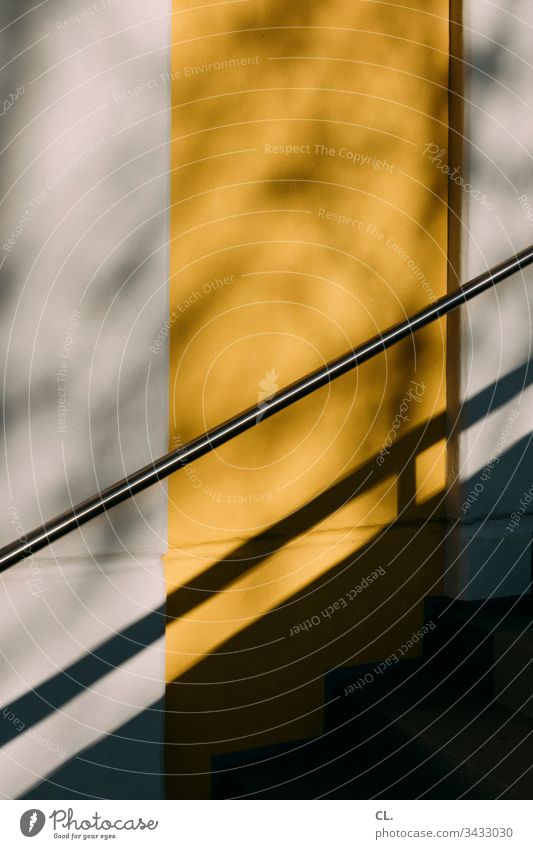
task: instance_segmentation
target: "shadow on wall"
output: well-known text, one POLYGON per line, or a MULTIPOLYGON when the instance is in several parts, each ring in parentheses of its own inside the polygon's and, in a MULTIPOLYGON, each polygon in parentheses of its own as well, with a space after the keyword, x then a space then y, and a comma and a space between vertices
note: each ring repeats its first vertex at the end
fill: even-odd
MULTIPOLYGON (((72 23, 73 7, 67 2, 41 3, 8 1, 2 4, 0 28, 5 66, 1 74, 5 93, 22 92, 0 121, 2 174, 1 203, 3 219, 0 339, 3 370, 3 437, 5 448, 0 465, 5 499, 15 506, 26 531, 119 478, 166 450, 167 368, 164 350, 156 357, 148 348, 168 317, 167 221, 168 217, 168 85, 155 88, 148 99, 123 96, 139 81, 166 72, 165 56, 168 34, 167 3, 159 0, 143 11, 143 4, 110 3, 72 23)), ((52 546, 56 555, 164 552, 166 544, 165 493, 163 486, 122 507, 111 516, 99 518, 81 533, 52 546)), ((5 542, 14 534, 3 510, 0 525, 5 542)))
MULTIPOLYGON (((172 798, 209 796, 213 755, 239 750, 247 750, 315 736, 323 732, 324 674, 330 668, 375 662, 391 656, 422 626, 423 600, 442 591, 442 547, 451 527, 438 520, 445 490, 435 489, 432 463, 441 453, 443 416, 424 423, 397 441, 381 469, 373 459, 259 536, 250 539, 171 594, 167 602, 169 657, 169 671, 179 666, 183 670, 167 688, 167 794, 172 798), (374 500, 381 487, 394 489, 399 519, 383 527, 350 528, 349 521, 361 500, 374 500), (339 532, 339 516, 348 519, 339 532)), ((515 466, 530 439, 523 439, 502 450, 490 484, 495 512, 508 484, 504 469, 515 466)), ((531 539, 520 538, 521 558, 510 556, 514 530, 509 526, 502 553, 508 552, 506 573, 497 576, 502 582, 531 565, 531 539)), ((473 492, 482 479, 479 473, 467 483, 473 492)), ((475 397, 471 416, 483 400, 475 397)), ((501 403, 509 397, 502 386, 501 403)), ((515 382, 512 375, 506 390, 515 382)))
MULTIPOLYGON (((192 798, 200 798, 211 780, 211 755, 301 738, 305 721, 310 736, 321 732, 324 703, 324 672, 333 665, 359 665, 389 656, 420 628, 422 605, 427 595, 438 594, 441 587, 441 547, 446 533, 444 523, 434 521, 445 491, 427 492, 433 476, 425 458, 441 442, 442 418, 426 421, 407 435, 400 435, 381 466, 373 459, 256 538, 251 538, 167 598, 166 614, 171 642, 180 623, 197 622, 204 632, 203 653, 180 659, 187 669, 169 688, 172 704, 167 706, 168 768, 167 795, 182 793, 186 781, 192 798), (328 525, 338 515, 352 510, 357 499, 372 497, 377 486, 394 479, 399 514, 406 520, 353 532, 334 547, 328 525), (313 531, 313 541, 304 547, 298 538, 313 531), (290 548, 296 542, 297 558, 291 559, 290 548), (229 618, 240 606, 242 615, 229 618)), ((24 794, 24 798, 66 798, 101 797, 103 780, 117 770, 129 772, 134 781, 131 798, 146 798, 145 765, 157 762, 162 704, 154 704, 132 721, 115 729, 105 742, 86 748, 24 794)), ((97 688, 106 675, 121 668, 160 640, 159 611, 135 623, 4 708, 9 713, 28 719, 26 733, 39 732, 43 721, 69 709, 76 696, 97 688)), ((500 452, 501 468, 516 464, 527 442, 522 440, 500 452)), ((498 404, 506 404, 515 385, 516 375, 499 384, 498 404)), ((2 726, 2 748, 19 737, 19 729, 6 723, 2 726)), ((498 465, 494 470, 494 509, 505 487, 498 465)), ((469 413, 474 420, 484 398, 474 398, 469 413)), ((524 559, 531 559, 531 541, 525 540, 524 559)), ((467 482, 472 492, 481 479, 479 475, 467 482)), ((509 558, 510 572, 522 566, 509 558)), ((188 645, 180 643, 185 656, 188 645)))
MULTIPOLYGON (((488 292, 449 318, 448 333, 450 366, 448 373, 451 487, 450 515, 462 523, 450 548, 452 556, 468 542, 465 554, 450 574, 446 589, 449 594, 463 591, 503 533, 509 516, 514 512, 530 491, 533 444, 530 440, 533 398, 530 376, 532 326, 531 293, 532 272, 530 268, 497 288, 488 292), (476 494, 471 492, 470 481, 485 468, 494 466, 494 452, 502 441, 524 445, 520 456, 509 452, 505 464, 497 462, 488 483, 478 482, 476 494), (474 538, 469 522, 483 522, 474 538), (471 398, 477 398, 477 409, 472 409, 471 398), (508 399, 501 402, 502 387, 508 399), (514 415, 519 401, 520 417, 514 415)), ((454 102, 456 118, 460 107, 461 138, 452 135, 452 165, 469 188, 467 192, 456 182, 450 183, 450 204, 453 223, 451 253, 454 270, 466 280, 533 242, 533 217, 528 214, 533 194, 530 130, 533 108, 529 46, 533 29, 532 5, 525 0, 498 5, 479 0, 452 4, 463 8, 464 25, 463 44, 454 45, 455 53, 464 54, 465 65, 455 62, 452 85, 457 93, 454 102)), ((474 587, 477 599, 494 591, 495 574, 506 568, 506 560, 494 556, 494 576, 488 575, 474 587)), ((521 519, 520 534, 533 533, 532 503, 528 503, 521 519)))
MULTIPOLYGON (((445 175, 423 154, 428 142, 447 147, 448 81, 448 3, 435 0, 400 9, 387 5, 332 0, 303 7, 276 2, 233 4, 174 16, 172 70, 171 316, 170 407, 171 445, 178 445, 432 301, 447 290, 447 188, 445 175)), ((441 588, 444 517, 441 496, 445 482, 445 328, 440 325, 425 330, 378 359, 206 457, 170 481, 167 659, 167 750, 168 794, 172 797, 208 797, 212 754, 314 735, 321 730, 324 672, 329 666, 385 656, 420 624, 424 596, 441 588), (316 616, 379 567, 386 571, 359 597, 355 629, 353 604, 290 637, 291 628, 316 616)))
MULTIPOLYGON (((417 4, 408 11, 378 4, 351 5, 339 0, 304 10, 263 2, 174 18, 173 61, 171 316, 171 444, 175 446, 436 298, 446 290, 448 247, 446 177, 426 150, 448 148, 448 3, 417 4)), ((444 537, 445 437, 459 432, 465 414, 482 429, 483 461, 470 466, 461 493, 476 487, 493 452, 499 457, 483 480, 482 515, 474 505, 454 518, 466 524, 483 515, 506 516, 522 494, 520 460, 529 449, 530 429, 522 395, 514 400, 522 414, 507 433, 505 402, 530 382, 527 366, 497 368, 465 405, 460 420, 445 415, 444 323, 391 350, 383 357, 207 457, 170 482, 169 552, 166 559, 169 590, 167 764, 170 797, 209 797, 212 754, 268 745, 321 732, 324 670, 340 664, 380 660, 396 649, 421 624, 423 597, 442 590, 444 537), (338 602, 380 567, 386 571, 358 597, 357 608, 338 602), (408 399, 413 385, 424 386, 420 404, 408 399), (478 415, 487 401, 495 419, 488 424, 478 415), (394 443, 383 466, 378 461, 390 439, 394 443), (409 421, 394 429, 407 402, 409 421)), ((524 572, 530 542, 520 537, 515 571, 524 572)))
POLYGON ((28 799, 65 799, 114 798, 108 795, 102 796, 102 787, 107 785, 112 774, 116 783, 116 798, 123 798, 124 794, 121 783, 124 773, 128 775, 128 799, 160 799, 165 797, 164 776, 160 771, 150 782, 146 781, 147 767, 158 769, 161 762, 161 725, 165 707, 163 698, 157 702, 90 748, 86 749, 68 762, 48 780, 39 783, 21 798, 28 799))
MULTIPOLYGON (((166 348, 153 355, 149 347, 168 317, 168 85, 160 84, 147 99, 127 95, 136 84, 167 72, 169 13, 168 1, 82 4, 6 0, 0 10, 3 91, 0 124, 2 238, 0 242, 0 355, 3 384, 0 530, 2 545, 165 452, 167 445, 168 373, 166 348)), ((0 751, 0 795, 19 796, 74 756, 56 783, 40 787, 39 796, 85 793, 98 796, 161 795, 161 702, 164 670, 161 555, 166 548, 167 489, 163 484, 100 518, 2 576, 0 600, 2 735, 10 736, 0 751), (151 746, 117 739, 124 724, 130 737, 151 740, 151 746), (99 657, 99 647, 111 638, 121 649, 99 657), (80 751, 96 746, 83 762, 80 751), (88 758, 101 763, 101 767, 87 765, 88 758)))
MULTIPOLYGON (((410 11, 333 1, 301 10, 271 1, 174 15, 173 99, 171 445, 178 444, 441 295, 446 285, 446 187, 443 175, 422 153, 427 143, 447 146, 447 2, 416 3, 410 11)), ((167 772, 169 797, 208 797, 212 755, 321 732, 324 670, 333 666, 382 659, 420 626, 424 596, 440 592, 442 575, 445 409, 443 326, 427 329, 357 372, 182 472, 170 481, 167 772)), ((158 217, 166 202, 166 169, 150 149, 162 131, 146 113, 157 113, 160 88, 148 101, 128 96, 108 113, 102 106, 133 85, 129 71, 98 99, 86 99, 94 141, 140 119, 147 131, 141 152, 124 131, 49 197, 1 268, 9 284, 2 288, 5 346, 11 338, 37 342, 3 351, 7 365, 5 438, 9 454, 36 459, 36 479, 17 470, 15 499, 27 528, 39 521, 39 500, 48 513, 89 492, 135 466, 163 440, 163 346, 149 357, 145 338, 157 339, 167 311, 158 217), (71 312, 89 282, 73 365, 71 409, 91 411, 50 446, 57 424, 56 388, 45 348, 61 351, 71 312), (138 426, 145 413, 144 385, 150 362, 158 373, 147 432, 138 426), (61 213, 86 191, 87 198, 55 232, 61 213), (142 345, 127 334, 142 315, 142 345), (22 281, 29 287, 15 318, 22 281), (68 491, 60 449, 66 443, 68 491), (21 427, 30 402, 31 430, 21 427), (121 116, 117 126, 101 115, 121 116), (100 348, 100 331, 111 343, 100 348)), ((10 193, 9 221, 17 221, 39 183, 59 173, 71 151, 86 146, 86 124, 70 127, 71 107, 45 113, 43 133, 27 132, 7 148, 5 173, 22 175, 10 193), (72 133, 61 148, 54 139, 72 133), (31 172, 38 155, 39 179, 31 172)), ((55 797, 58 783, 81 795, 118 767, 135 772, 142 758, 131 761, 121 741, 141 738, 141 713, 103 743, 85 750, 26 798, 55 797)), ((43 93, 52 100, 65 81, 64 66, 47 70, 77 46, 69 40, 60 53, 36 13, 21 19, 8 38, 13 55, 43 34, 32 76, 47 72, 18 104, 5 144, 35 115, 43 93)), ((154 547, 137 530, 145 525, 133 503, 101 519, 76 552, 154 547)), ((90 655, 60 675, 66 703, 104 677, 109 657, 119 670, 135 657, 115 654, 111 644, 103 646, 104 663, 90 655)), ((472 399, 468 412, 473 423, 528 385, 530 372, 522 365, 472 399)), ((530 442, 516 427, 485 489, 498 513, 509 474, 530 442)), ((58 713, 57 681, 53 678, 24 700, 25 710, 42 720, 58 713)), ((101 70, 101 51, 70 65, 73 86, 101 70)), ((144 706, 152 720, 161 706, 152 700, 144 706)), ((138 67, 139 79, 150 79, 159 71, 138 67)), ((478 469, 464 485, 478 484, 478 469)), ((135 55, 136 40, 122 49, 135 55)), ((490 432, 494 450, 499 429, 490 432)), ((110 64, 123 56, 113 49, 110 64)))

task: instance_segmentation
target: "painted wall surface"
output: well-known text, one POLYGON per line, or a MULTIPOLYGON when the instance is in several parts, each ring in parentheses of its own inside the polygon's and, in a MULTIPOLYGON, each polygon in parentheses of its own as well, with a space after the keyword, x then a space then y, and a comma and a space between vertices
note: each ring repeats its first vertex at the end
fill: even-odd
MULTIPOLYGON (((4 99, 0 117, 2 217, 0 338, 4 393, 1 530, 5 542, 168 449, 181 443, 444 293, 448 250, 446 164, 458 165, 450 187, 460 246, 450 251, 457 279, 466 280, 531 241, 533 198, 529 130, 531 115, 528 54, 533 18, 526 0, 507 5, 464 0, 463 128, 448 139, 448 3, 348 3, 344 0, 290 6, 270 0, 208 4, 163 0, 60 3, 3 3, 4 99), (170 304, 168 294, 168 195, 171 201, 170 304)), ((351 375, 173 477, 169 485, 154 488, 2 576, 2 795, 90 795, 162 795, 163 587, 160 554, 167 552, 167 763, 171 796, 208 796, 212 754, 316 734, 321 730, 324 671, 334 665, 377 660, 389 655, 421 624, 423 597, 442 590, 444 519, 444 437, 450 439, 448 517, 458 526, 446 535, 445 592, 467 598, 523 593, 530 581, 532 519, 530 356, 531 319, 529 271, 466 307, 451 323, 445 373, 445 324, 428 329, 351 375), (113 770, 126 764, 119 788, 113 770)))
MULTIPOLYGON (((531 432, 533 401, 530 366, 532 329, 531 290, 532 273, 530 269, 464 307, 452 324, 450 375, 451 490, 450 517, 458 525, 449 537, 446 592, 466 598, 513 595, 527 591, 531 578, 531 553, 533 490, 531 432)), ((464 0, 464 73, 464 140, 452 139, 456 159, 454 212, 462 218, 459 273, 465 281, 533 242, 533 182, 531 132, 533 97, 531 86, 530 48, 533 31, 533 8, 527 0, 510 3, 464 0), (457 187, 462 178, 467 188, 457 187)))
MULTIPOLYGON (((0 530, 4 544, 167 450, 167 348, 149 350, 168 317, 168 79, 169 7, 166 0, 38 3, 4 0, 1 11, 3 112, 0 118, 2 223, 0 338, 3 388, 0 530)), ((160 485, 1 575, 0 792, 2 796, 139 798, 163 794, 161 740, 164 667, 164 585, 160 556, 166 549, 167 489, 160 485)))
MULTIPOLYGON (((170 326, 170 446, 179 445, 444 294, 447 283, 447 180, 428 155, 428 147, 448 147, 448 2, 415 0, 412 4, 346 2, 290 4, 269 0, 208 5, 174 1, 172 46, 172 130, 170 326)), ((325 669, 381 659, 395 651, 421 624, 424 597, 441 591, 445 469, 445 324, 426 329, 360 369, 197 462, 169 481, 169 514, 167 668, 167 763, 169 796, 185 798, 209 797, 212 755, 321 733, 325 669)))

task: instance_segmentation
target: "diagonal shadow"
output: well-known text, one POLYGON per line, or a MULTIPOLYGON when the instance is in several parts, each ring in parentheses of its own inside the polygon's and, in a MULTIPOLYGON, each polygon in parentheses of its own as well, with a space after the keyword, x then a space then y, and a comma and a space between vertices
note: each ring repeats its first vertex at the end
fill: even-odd
MULTIPOLYGON (((442 593, 442 549, 446 531, 446 519, 431 522, 431 529, 420 522, 390 522, 366 543, 357 547, 278 604, 264 609, 256 621, 238 622, 238 628, 211 648, 202 648, 194 663, 167 684, 166 725, 167 793, 170 798, 212 798, 208 780, 214 780, 214 757, 239 749, 247 751, 315 736, 321 733, 325 701, 323 685, 325 670, 344 666, 351 667, 391 656, 403 640, 423 623, 423 600, 442 593), (384 575, 369 586, 345 609, 339 609, 332 620, 324 617, 324 610, 379 566, 384 568, 384 575), (293 636, 294 625, 317 618, 317 625, 293 636)), ((514 467, 531 444, 531 437, 526 435, 500 456, 501 465, 514 467)), ((429 515, 435 513, 445 491, 440 491, 422 504, 429 515)), ((474 475, 464 485, 470 488, 480 477, 474 475)), ((503 491, 495 476, 495 493, 503 491)))
MULTIPOLYGON (((317 496, 290 515, 283 518, 259 535, 248 540, 237 548, 227 557, 211 566, 187 584, 170 594, 167 599, 167 618, 172 619, 181 617, 204 600, 202 594, 219 592, 230 583, 257 566, 276 551, 332 514, 348 502, 362 493, 367 484, 375 485, 383 481, 393 473, 400 475, 400 491, 402 487, 402 471, 405 477, 410 474, 412 464, 405 465, 405 451, 412 457, 423 438, 425 447, 443 438, 445 418, 442 414, 398 440, 392 448, 384 466, 377 465, 375 457, 365 463, 351 474, 317 496)), ((414 518, 422 512, 413 507, 414 515, 410 514, 409 519, 414 518)), ((402 498, 402 505, 407 506, 406 501, 402 498)))
MULTIPOLYGON (((372 470, 372 484, 394 470, 399 473, 398 457, 415 450, 422 435, 433 442, 443 437, 444 418, 443 414, 397 441, 392 448, 386 466, 380 467, 370 461, 355 472, 312 500, 290 516, 282 519, 257 537, 248 541, 232 552, 231 556, 209 568, 188 585, 175 591, 168 597, 166 612, 159 608, 98 647, 92 652, 6 706, 4 715, 11 712, 25 723, 25 727, 31 727, 113 669, 160 638, 162 618, 173 619, 181 616, 202 601, 204 594, 220 591, 229 583, 260 563, 272 553, 272 536, 279 538, 279 548, 293 537, 322 520, 363 489, 365 479, 372 470)), ((533 370, 525 363, 472 398, 465 405, 467 418, 471 422, 482 419, 486 413, 506 404, 532 382, 533 370)), ((19 734, 18 730, 4 719, 0 727, 0 745, 4 745, 19 734)), ((501 457, 512 457, 515 463, 527 448, 530 438, 524 438, 501 457)), ((424 503, 424 511, 433 510, 439 502, 437 498, 424 503)), ((419 514, 416 507, 410 517, 416 520, 419 514)), ((493 483, 496 489, 499 485, 495 476, 493 483)), ((346 564, 338 564, 335 568, 343 569, 346 564)), ((464 485, 476 482, 474 477, 464 485)))
POLYGON ((164 775, 160 772, 164 707, 164 699, 160 699, 96 743, 82 750, 59 768, 29 789, 21 798, 26 799, 58 799, 123 798, 123 787, 120 774, 128 773, 128 798, 133 799, 164 799, 164 775), (102 796, 102 787, 108 790, 106 795, 102 796), (114 769, 115 774, 110 781, 110 772, 114 769), (146 773, 150 774, 151 781, 146 781, 146 773), (114 791, 109 792, 110 786, 114 791))
MULTIPOLYGON (((205 599, 205 594, 218 592, 261 562, 296 536, 310 529, 360 493, 371 476, 372 485, 382 481, 393 473, 399 475, 400 497, 403 508, 410 506, 409 519, 415 520, 427 512, 427 503, 422 510, 412 505, 413 493, 406 499, 401 491, 406 487, 413 489, 405 478, 413 472, 412 463, 405 463, 405 456, 412 458, 422 443, 425 448, 441 439, 445 435, 446 415, 441 414, 400 439, 392 446, 386 465, 378 466, 374 458, 300 508, 289 516, 284 517, 257 536, 246 541, 227 557, 211 566, 187 584, 168 595, 166 613, 168 619, 180 618, 205 599), (280 542, 273 545, 273 538, 280 542)), ((461 420, 471 424, 484 418, 488 411, 493 412, 518 396, 533 382, 533 368, 526 362, 465 402, 461 411, 461 420)))
MULTIPOLYGON (((391 531, 402 528, 413 536, 403 552, 402 556, 412 548, 411 556, 414 563, 420 558, 420 540, 412 530, 420 527, 420 517, 414 516, 412 521, 395 520, 382 527, 372 539, 352 552, 328 569, 328 580, 336 575, 344 573, 347 568, 354 567, 359 561, 363 561, 371 554, 375 564, 382 565, 386 560, 389 566, 397 559, 390 555, 390 546, 387 539, 391 531), (386 556, 380 558, 381 544, 385 545, 386 556)), ((532 435, 528 435, 519 440, 509 449, 501 455, 501 462, 507 461, 514 469, 532 443, 532 435)), ((313 595, 314 591, 320 589, 324 579, 323 575, 304 586, 284 603, 284 607, 300 599, 313 595)), ((227 650, 232 651, 245 632, 257 627, 259 622, 255 622, 239 631, 217 646, 213 654, 227 650)), ((428 516, 435 515, 442 500, 445 491, 441 490, 423 503, 422 508, 425 514, 422 518, 428 521, 428 516)), ((465 487, 472 487, 479 479, 479 475, 474 475, 465 482, 465 487)), ((501 485, 495 478, 493 482, 495 493, 501 493, 501 485)), ((197 670, 202 663, 209 660, 211 654, 204 660, 200 660, 193 669, 197 670)), ((346 659, 350 662, 356 658, 357 652, 346 659)), ((352 628, 356 628, 362 623, 354 620, 352 628)), ((272 609, 269 614, 278 612, 272 609)), ((445 518, 441 520, 442 524, 446 522, 445 518)), ((188 678, 188 671, 183 677, 188 678)))
POLYGON ((11 713, 25 724, 26 729, 33 726, 92 685, 98 680, 154 643, 163 636, 163 619, 164 609, 160 608, 151 612, 90 652, 82 658, 4 707, 2 712, 3 720, 0 726, 0 747, 18 736, 20 730, 6 717, 11 713))

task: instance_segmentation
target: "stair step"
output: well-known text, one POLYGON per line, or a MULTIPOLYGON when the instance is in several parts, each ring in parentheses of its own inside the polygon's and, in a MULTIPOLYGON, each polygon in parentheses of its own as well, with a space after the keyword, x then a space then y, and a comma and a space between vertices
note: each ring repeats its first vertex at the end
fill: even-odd
POLYGON ((521 602, 503 599, 488 604, 431 599, 426 614, 439 626, 424 638, 422 657, 393 663, 379 676, 375 664, 329 671, 325 680, 325 733, 319 737, 214 757, 213 798, 239 797, 297 799, 328 798, 465 799, 530 799, 533 774, 533 736, 530 718, 533 714, 533 624, 531 598, 521 602))
MULTIPOLYGON (((335 699, 326 712, 329 722, 322 736, 292 743, 218 756, 213 759, 213 798, 233 798, 245 795, 255 798, 276 798, 307 799, 322 797, 342 799, 371 798, 380 794, 384 786, 383 770, 375 766, 404 743, 408 743, 397 758, 385 765, 386 782, 398 778, 402 779, 401 787, 395 789, 394 798, 413 798, 442 778, 428 797, 434 799, 456 798, 469 791, 474 781, 456 773, 446 776, 452 766, 446 761, 446 769, 437 773, 434 759, 424 765, 428 747, 423 740, 412 742, 395 727, 384 731, 383 715, 362 704, 362 716, 354 715, 354 701, 347 697, 336 698, 328 689, 327 697, 335 699)), ((404 680, 405 670, 391 670, 389 682, 404 680)), ((347 670, 340 670, 335 684, 344 688, 347 670)), ((483 798, 495 792, 492 785, 488 791, 486 784, 475 798, 483 798)), ((416 669, 416 662, 408 665, 409 670, 416 669)))
POLYGON ((497 699, 501 704, 513 710, 533 718, 533 627, 529 627, 527 631, 519 630, 507 630, 495 636, 495 645, 494 692, 497 699))
POLYGON ((529 798, 531 791, 531 778, 529 772, 533 764, 533 737, 530 719, 490 699, 484 700, 478 696, 461 698, 454 704, 455 695, 452 691, 446 696, 442 693, 427 695, 434 684, 411 672, 400 686, 391 680, 375 682, 354 696, 341 696, 345 703, 337 710, 337 724, 344 723, 344 735, 348 734, 346 722, 355 730, 358 726, 375 753, 374 766, 366 778, 366 788, 374 795, 390 798, 439 798, 439 784, 457 780, 457 790, 461 784, 463 789, 456 795, 466 798, 529 798), (370 732, 376 736, 369 741, 370 732))

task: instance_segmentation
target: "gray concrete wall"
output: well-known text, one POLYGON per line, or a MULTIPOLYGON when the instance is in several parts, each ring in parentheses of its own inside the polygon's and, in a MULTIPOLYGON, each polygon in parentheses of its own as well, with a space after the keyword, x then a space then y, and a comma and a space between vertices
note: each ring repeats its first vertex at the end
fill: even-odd
MULTIPOLYGON (((5 0, 1 12, 3 114, 0 118, 1 184, 0 331, 3 401, 3 450, 0 465, 0 538, 4 544, 167 451, 167 350, 149 351, 168 315, 169 86, 170 0, 119 0, 27 2, 5 0)), ((70 794, 130 798, 162 795, 162 698, 164 690, 164 587, 160 555, 166 550, 167 488, 162 484, 111 511, 2 576, 0 611, 2 639, 0 793, 6 797, 28 794, 66 798, 70 794)))
MULTIPOLYGON (((450 515, 455 526, 448 539, 447 592, 468 599, 519 594, 526 590, 530 582, 533 491, 533 454, 530 429, 533 419, 533 394, 531 365, 533 273, 531 269, 463 307, 459 318, 450 321, 449 383, 450 387, 450 515)), ((531 129, 533 118, 531 47, 533 36, 533 7, 529 0, 464 0, 463 78, 464 82, 464 134, 460 166, 453 179, 463 178, 467 186, 452 185, 456 213, 461 216, 460 276, 464 282, 533 242, 533 181, 531 129)), ((457 137, 452 139, 452 149, 458 150, 457 137)))

